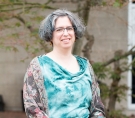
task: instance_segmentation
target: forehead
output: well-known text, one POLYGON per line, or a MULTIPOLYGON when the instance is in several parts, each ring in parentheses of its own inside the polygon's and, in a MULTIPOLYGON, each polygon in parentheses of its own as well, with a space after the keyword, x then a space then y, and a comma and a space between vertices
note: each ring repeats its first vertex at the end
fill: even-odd
POLYGON ((70 20, 67 16, 61 16, 63 17, 58 17, 56 21, 55 22, 55 28, 59 27, 63 27, 72 26, 72 24, 70 20))

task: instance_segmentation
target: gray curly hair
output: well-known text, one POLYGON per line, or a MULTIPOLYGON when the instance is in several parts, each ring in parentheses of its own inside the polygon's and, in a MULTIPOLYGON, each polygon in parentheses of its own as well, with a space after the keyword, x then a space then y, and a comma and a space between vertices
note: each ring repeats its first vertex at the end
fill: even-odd
POLYGON ((55 28, 55 21, 60 17, 67 16, 71 22, 73 27, 74 27, 75 35, 76 39, 81 39, 79 38, 83 37, 85 31, 85 27, 81 20, 78 16, 67 10, 63 9, 59 9, 55 11, 48 15, 41 23, 39 29, 39 34, 40 38, 47 41, 51 41, 53 36, 53 32, 55 28))

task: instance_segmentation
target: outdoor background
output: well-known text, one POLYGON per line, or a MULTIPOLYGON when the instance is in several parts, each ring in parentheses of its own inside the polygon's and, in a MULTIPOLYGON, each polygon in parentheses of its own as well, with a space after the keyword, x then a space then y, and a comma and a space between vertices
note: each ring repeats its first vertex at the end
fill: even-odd
POLYGON ((135 92, 134 88, 135 82, 134 73, 132 70, 134 67, 135 59, 131 59, 131 56, 135 55, 134 47, 135 43, 135 39, 134 34, 135 30, 135 6, 134 1, 122 0, 0 0, 0 118, 21 118, 21 115, 25 118, 22 96, 23 81, 24 75, 29 64, 31 60, 35 57, 43 54, 49 52, 52 48, 50 44, 41 40, 38 35, 38 29, 41 21, 50 13, 56 9, 63 8, 71 11, 78 15, 82 20, 86 26, 86 32, 84 37, 76 42, 72 53, 83 56, 89 59, 92 65, 97 76, 98 80, 101 90, 101 96, 106 108, 107 118, 134 118, 135 112, 135 100, 134 96, 135 92), (134 22, 129 24, 129 18, 134 22), (131 14, 129 11, 129 6, 134 8, 130 10, 131 14), (11 116, 14 112, 16 116, 11 116), (129 26, 130 24, 130 33, 129 30, 129 26), (130 83, 129 80, 133 80, 130 83), (129 73, 129 68, 131 71, 129 73), (129 76, 132 74, 134 76, 129 76), (132 88, 134 92, 131 91, 132 88), (134 85, 132 84, 134 81, 134 85))

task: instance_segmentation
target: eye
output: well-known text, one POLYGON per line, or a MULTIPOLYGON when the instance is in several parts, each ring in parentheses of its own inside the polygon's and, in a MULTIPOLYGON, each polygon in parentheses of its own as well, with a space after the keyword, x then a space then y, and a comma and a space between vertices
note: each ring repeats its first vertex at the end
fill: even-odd
POLYGON ((63 30, 63 28, 58 28, 57 27, 56 32, 62 32, 63 30))
POLYGON ((73 27, 68 27, 66 28, 68 31, 72 31, 73 29, 73 27))

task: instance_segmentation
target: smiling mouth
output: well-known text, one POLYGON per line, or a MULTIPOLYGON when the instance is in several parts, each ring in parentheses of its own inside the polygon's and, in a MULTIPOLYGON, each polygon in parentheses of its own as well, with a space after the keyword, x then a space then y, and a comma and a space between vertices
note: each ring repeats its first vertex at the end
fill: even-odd
POLYGON ((69 41, 71 39, 63 39, 60 41, 69 41))
POLYGON ((61 41, 64 43, 69 43, 70 39, 62 39, 61 41))

